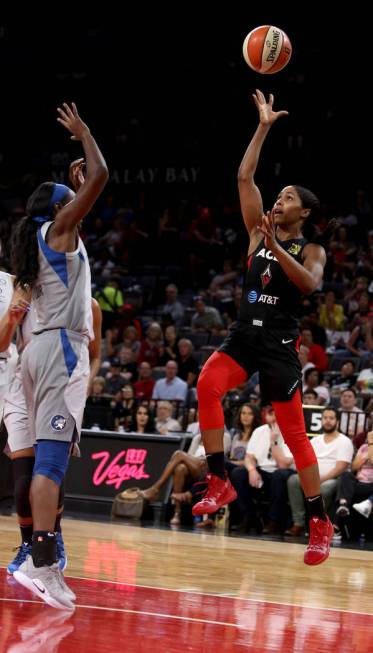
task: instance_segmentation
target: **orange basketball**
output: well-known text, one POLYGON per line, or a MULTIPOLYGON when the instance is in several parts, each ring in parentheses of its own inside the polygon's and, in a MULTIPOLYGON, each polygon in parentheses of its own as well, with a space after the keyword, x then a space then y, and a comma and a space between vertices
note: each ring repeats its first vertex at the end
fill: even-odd
POLYGON ((264 25, 253 29, 246 37, 243 44, 243 55, 246 62, 252 69, 261 74, 272 74, 278 72, 286 66, 290 59, 292 52, 292 48, 290 40, 283 30, 274 26, 264 25))

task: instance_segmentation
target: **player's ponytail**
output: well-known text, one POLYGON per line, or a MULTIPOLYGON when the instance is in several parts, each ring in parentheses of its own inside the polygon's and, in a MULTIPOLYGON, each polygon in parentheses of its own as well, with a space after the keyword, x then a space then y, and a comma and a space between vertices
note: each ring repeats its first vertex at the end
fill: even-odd
POLYGON ((13 231, 11 246, 11 268, 12 272, 15 276, 15 285, 18 284, 23 287, 27 285, 32 288, 38 276, 39 269, 38 254, 37 229, 43 221, 49 220, 53 220, 53 206, 51 206, 51 200, 56 185, 52 182, 45 182, 38 187, 28 199, 26 207, 26 216, 20 219, 13 231))

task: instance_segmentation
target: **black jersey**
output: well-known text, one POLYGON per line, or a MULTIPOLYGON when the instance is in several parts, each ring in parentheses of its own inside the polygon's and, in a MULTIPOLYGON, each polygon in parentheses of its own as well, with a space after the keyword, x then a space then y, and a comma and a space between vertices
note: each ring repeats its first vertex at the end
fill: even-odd
MULTIPOLYGON (((301 304, 302 292, 287 276, 271 251, 265 247, 263 238, 254 252, 247 257, 247 269, 244 277, 243 290, 238 320, 251 325, 261 327, 284 329, 292 329, 297 327, 301 304)), ((296 238, 283 241, 276 240, 280 246, 298 262, 302 264, 302 251, 307 242, 306 238, 296 238)))

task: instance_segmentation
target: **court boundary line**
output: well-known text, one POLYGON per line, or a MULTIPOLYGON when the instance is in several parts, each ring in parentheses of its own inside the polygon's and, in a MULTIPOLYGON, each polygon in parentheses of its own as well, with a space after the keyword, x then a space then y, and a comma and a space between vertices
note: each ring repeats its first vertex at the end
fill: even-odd
MULTIPOLYGON (((208 596, 214 598, 225 598, 252 603, 268 604, 277 605, 288 607, 304 608, 314 610, 324 610, 330 612, 336 612, 350 614, 373 617, 373 612, 354 611, 341 608, 332 608, 328 607, 304 605, 297 603, 293 603, 278 601, 274 601, 257 598, 242 597, 230 594, 218 594, 203 592, 198 590, 175 588, 170 588, 158 586, 154 586, 139 584, 136 585, 124 582, 78 576, 64 576, 67 578, 91 582, 108 583, 114 585, 123 585, 130 588, 138 588, 189 594, 195 594, 201 596, 208 596)), ((0 567, 0 569, 6 569, 6 567, 0 567)), ((8 600, 1 597, 0 600, 8 600)))
MULTIPOLYGON (((122 608, 92 605, 78 604, 74 604, 75 608, 96 610, 130 614, 142 615, 150 617, 179 620, 191 622, 200 623, 218 626, 238 628, 247 630, 244 625, 237 623, 214 621, 216 620, 203 619, 195 617, 188 617, 180 615, 153 612, 122 608)), ((46 602, 29 599, 21 599, 0 597, 0 601, 6 602, 36 604, 44 606, 46 602)), ((70 610, 72 617, 76 610, 70 610)))

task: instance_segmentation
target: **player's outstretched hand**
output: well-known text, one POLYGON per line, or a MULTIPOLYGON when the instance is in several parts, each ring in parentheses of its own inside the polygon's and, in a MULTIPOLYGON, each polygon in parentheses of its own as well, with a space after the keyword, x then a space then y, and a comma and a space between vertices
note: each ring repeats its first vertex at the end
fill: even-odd
POLYGON ((90 133, 88 126, 83 122, 79 116, 76 105, 73 103, 71 103, 71 108, 67 103, 63 103, 63 108, 58 107, 57 110, 59 114, 57 121, 61 123, 72 134, 71 139, 74 140, 83 140, 84 136, 90 133))
POLYGON ((253 98, 259 113, 259 119, 261 124, 271 126, 279 117, 283 116, 288 115, 288 111, 283 110, 279 111, 274 111, 273 108, 274 96, 270 93, 268 103, 264 95, 260 90, 256 89, 255 95, 253 93, 253 98))

